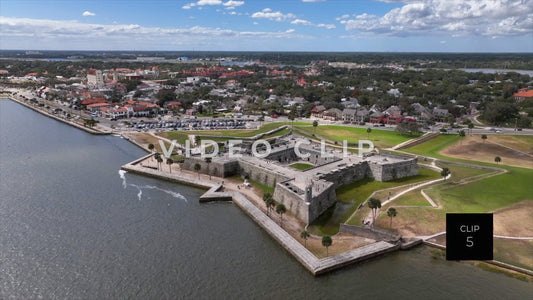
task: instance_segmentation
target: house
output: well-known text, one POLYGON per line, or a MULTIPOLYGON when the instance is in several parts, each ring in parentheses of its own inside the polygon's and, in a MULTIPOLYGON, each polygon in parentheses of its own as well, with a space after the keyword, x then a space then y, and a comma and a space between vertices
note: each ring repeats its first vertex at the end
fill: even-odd
POLYGON ((358 100, 357 98, 350 98, 344 101, 341 100, 341 103, 344 107, 349 108, 355 108, 359 107, 358 100))
POLYGON ((179 110, 181 108, 182 104, 181 102, 177 101, 170 101, 165 103, 166 108, 170 110, 179 110))
POLYGON ((328 120, 334 120, 332 121, 338 120, 342 118, 342 112, 340 109, 334 108, 332 108, 327 110, 322 114, 322 118, 328 120))
POLYGON ((355 122, 356 112, 357 112, 356 109, 349 108, 345 108, 342 112, 342 120, 346 122, 355 122))
POLYGON ((106 103, 107 101, 103 98, 97 97, 99 98, 88 98, 82 101, 81 104, 81 105, 85 106, 98 103, 106 103))
POLYGON ((448 117, 451 116, 451 115, 447 109, 443 109, 435 107, 432 112, 434 117, 436 121, 442 122, 446 122, 448 117))
POLYGON ((523 88, 518 91, 518 92, 513 94, 514 99, 517 103, 528 100, 533 100, 533 90, 527 90, 527 88, 523 88))
POLYGON ((419 103, 414 103, 410 105, 413 110, 413 114, 417 119, 420 122, 426 122, 432 119, 434 117, 433 116, 430 110, 424 106, 419 103))
POLYGON ((326 109, 323 105, 319 105, 314 107, 311 109, 311 116, 317 118, 321 118, 324 111, 326 111, 326 109))
POLYGON ((368 119, 369 115, 369 110, 365 107, 359 107, 355 116, 355 121, 358 122, 364 122, 368 119))
POLYGON ((374 123, 385 123, 384 120, 386 117, 384 113, 377 111, 376 111, 371 114, 370 114, 369 118, 369 122, 374 123))

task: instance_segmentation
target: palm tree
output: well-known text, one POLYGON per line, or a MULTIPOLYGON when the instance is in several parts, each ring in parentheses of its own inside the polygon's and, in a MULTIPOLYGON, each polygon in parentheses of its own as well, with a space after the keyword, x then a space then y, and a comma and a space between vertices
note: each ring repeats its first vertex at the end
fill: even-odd
POLYGON ((370 127, 366 129, 368 140, 369 138, 369 136, 372 130, 370 127))
POLYGON ((306 244, 307 240, 310 236, 310 233, 309 235, 308 231, 305 230, 301 232, 300 235, 301 238, 304 239, 304 247, 306 247, 306 244))
POLYGON ((447 179, 445 178, 449 175, 450 175, 451 172, 450 172, 449 168, 446 167, 442 169, 441 172, 441 177, 442 175, 445 181, 447 179))
POLYGON ((267 208, 268 211, 268 202, 271 198, 272 200, 272 194, 268 191, 263 194, 263 201, 264 201, 267 208))
POLYGON ((171 166, 174 162, 172 158, 167 158, 166 163, 169 167, 169 172, 172 173, 171 168, 171 166))
POLYGON ((288 116, 288 118, 291 122, 291 131, 293 128, 293 122, 295 118, 295 117, 294 113, 291 112, 288 116))
POLYGON ((275 202, 273 198, 269 198, 266 202, 267 210, 267 215, 270 215, 270 210, 271 212, 274 206, 275 206, 275 202))
POLYGON ((462 138, 466 137, 464 136, 466 135, 464 130, 460 130, 462 131, 459 131, 459 137, 461 137, 461 144, 462 142, 462 138))
POLYGON ((148 146, 148 148, 152 153, 155 147, 154 144, 150 143, 148 146))
POLYGON ((330 236, 326 235, 322 237, 322 244, 325 248, 326 246, 326 255, 329 256, 328 249, 332 244, 332 240, 330 236))
POLYGON ((314 120, 312 124, 312 125, 314 128, 314 133, 316 133, 316 128, 318 125, 318 121, 316 120, 314 120))
POLYGON ((162 157, 160 156, 155 160, 157 160, 158 166, 158 170, 160 170, 161 166, 161 164, 163 161, 162 157))
POLYGON ((381 209, 381 201, 378 199, 374 198, 370 198, 368 201, 368 206, 371 210, 372 212, 373 220, 372 227, 377 217, 377 211, 380 207, 381 209))
POLYGON ((284 204, 281 203, 276 206, 276 214, 277 212, 280 216, 280 226, 282 226, 282 215, 286 212, 286 208, 284 204))
POLYGON ((211 180, 211 177, 210 170, 209 166, 212 161, 212 158, 211 157, 207 157, 206 156, 205 161, 207 164, 207 171, 209 175, 209 179, 211 180))
POLYGON ((500 158, 502 157, 497 156, 494 158, 494 160, 498 165, 499 163, 499 161, 500 163, 502 159, 500 158))
POLYGON ((481 137, 484 143, 486 141, 487 137, 486 133, 485 135, 484 133, 481 137))
POLYGON ((157 161, 159 157, 160 159, 161 155, 161 154, 157 152, 153 155, 154 160, 157 161))
POLYGON ((197 162, 194 166, 194 170, 198 173, 198 178, 200 178, 199 172, 201 169, 201 165, 198 163, 197 162))
POLYGON ((469 123, 468 126, 471 136, 472 134, 472 129, 474 128, 474 124, 473 123, 469 123))
POLYGON ((392 218, 397 216, 397 211, 394 207, 390 207, 387 211, 387 214, 390 218, 390 227, 392 227, 392 218))

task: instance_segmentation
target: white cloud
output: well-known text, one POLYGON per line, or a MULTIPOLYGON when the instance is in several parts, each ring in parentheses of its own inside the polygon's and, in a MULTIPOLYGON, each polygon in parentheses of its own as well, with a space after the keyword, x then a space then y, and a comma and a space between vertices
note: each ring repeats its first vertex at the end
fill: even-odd
POLYGON ((345 14, 341 16, 336 18, 337 22, 338 21, 349 18, 350 16, 349 14, 345 14))
POLYGON ((257 12, 253 13, 251 17, 254 18, 262 18, 277 21, 279 22, 284 21, 288 19, 293 19, 297 17, 294 14, 290 13, 284 14, 279 11, 273 12, 270 8, 266 8, 261 11, 262 12, 257 12))
POLYGON ((347 30, 380 34, 401 36, 427 34, 443 33, 455 36, 477 35, 498 37, 528 35, 533 34, 533 1, 513 0, 414 0, 410 1, 393 1, 397 2, 406 2, 403 6, 393 9, 382 17, 366 14, 357 15, 354 19, 340 21, 345 25, 347 30))
POLYGON ((329 29, 334 29, 337 27, 333 24, 325 24, 321 23, 316 25, 318 27, 329 29))
POLYGON ((88 11, 84 11, 82 14, 82 16, 86 17, 89 16, 95 16, 96 14, 92 12, 88 11))
POLYGON ((222 3, 222 1, 220 0, 200 0, 196 2, 196 5, 202 6, 205 5, 221 5, 222 3))
POLYGON ((0 16, 0 35, 3 48, 8 49, 19 49, 27 47, 30 36, 33 43, 37 43, 44 49, 153 49, 168 49, 169 45, 179 44, 185 47, 190 47, 191 43, 209 43, 214 44, 218 43, 218 47, 227 47, 227 39, 238 41, 248 41, 248 46, 260 41, 302 37, 292 34, 294 31, 244 31, 196 26, 188 28, 176 28, 146 27, 136 24, 93 24, 81 23, 76 21, 20 18, 9 18, 0 16))
POLYGON ((312 26, 329 29, 333 29, 337 27, 336 26, 332 24, 322 24, 324 23, 319 24, 315 24, 307 20, 301 19, 296 19, 292 21, 289 23, 296 25, 312 26))
POLYGON ((313 24, 310 21, 301 19, 296 19, 292 21, 291 20, 291 24, 301 25, 305 25, 309 26, 313 24))
POLYGON ((226 6, 226 9, 234 9, 234 8, 245 4, 245 2, 244 1, 240 1, 230 0, 226 2, 224 2, 221 0, 200 0, 198 1, 189 3, 183 6, 182 5, 182 9, 190 9, 193 7, 198 7, 199 10, 201 10, 203 5, 204 6, 208 6, 221 5, 226 6))
POLYGON ((230 0, 222 4, 225 6, 232 7, 237 7, 243 5, 244 5, 245 2, 243 1, 238 1, 230 0))

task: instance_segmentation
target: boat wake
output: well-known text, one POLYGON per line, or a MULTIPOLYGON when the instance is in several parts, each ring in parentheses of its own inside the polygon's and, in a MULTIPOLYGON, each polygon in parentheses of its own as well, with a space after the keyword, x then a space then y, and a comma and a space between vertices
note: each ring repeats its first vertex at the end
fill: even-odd
POLYGON ((138 193, 137 196, 139 201, 142 200, 143 189, 159 190, 170 195, 174 198, 175 198, 188 202, 187 198, 181 194, 180 193, 169 190, 163 189, 156 186, 149 185, 145 185, 141 186, 134 184, 128 184, 126 178, 125 173, 126 175, 127 171, 121 170, 118 171, 120 177, 122 180, 122 185, 125 190, 128 186, 134 187, 138 189, 138 193))

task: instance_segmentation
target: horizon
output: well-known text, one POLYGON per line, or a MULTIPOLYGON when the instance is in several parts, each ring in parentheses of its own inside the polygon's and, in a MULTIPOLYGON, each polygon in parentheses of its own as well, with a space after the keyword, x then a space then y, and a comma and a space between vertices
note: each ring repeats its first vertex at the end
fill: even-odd
POLYGON ((533 53, 533 3, 520 0, 475 0, 461 1, 433 0, 372 0, 350 1, 320 0, 256 1, 214 0, 180 1, 102 1, 92 0, 77 2, 22 0, 3 0, 0 18, 0 42, 3 50, 74 51, 127 51, 246 52, 414 53, 533 53))

